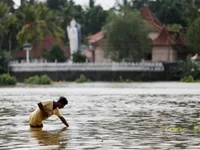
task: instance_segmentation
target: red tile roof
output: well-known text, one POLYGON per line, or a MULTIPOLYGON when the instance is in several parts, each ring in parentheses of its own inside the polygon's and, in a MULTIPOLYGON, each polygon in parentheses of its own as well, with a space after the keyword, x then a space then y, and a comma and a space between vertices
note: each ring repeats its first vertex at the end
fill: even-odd
MULTIPOLYGON (((41 57, 42 55, 45 51, 45 50, 50 51, 53 46, 53 45, 57 44, 61 45, 60 46, 65 52, 66 57, 69 58, 70 56, 70 50, 68 46, 64 45, 64 43, 62 42, 59 43, 56 39, 56 38, 49 36, 48 36, 44 38, 45 39, 41 41, 40 44, 36 45, 38 46, 33 46, 32 51, 30 53, 31 56, 34 57, 41 57)), ((18 51, 16 51, 12 53, 13 56, 18 57, 26 57, 26 51, 22 50, 18 51)))
POLYGON ((154 46, 163 45, 161 46, 167 45, 165 46, 172 45, 187 45, 187 40, 184 34, 182 33, 184 32, 179 31, 181 32, 171 32, 167 29, 168 28, 164 26, 162 29, 162 30, 158 37, 154 40, 153 39, 153 44, 154 46))
POLYGON ((162 29, 162 27, 163 25, 153 13, 147 6, 144 6, 140 11, 140 15, 142 19, 146 20, 156 31, 161 31, 162 29))
POLYGON ((177 44, 175 40, 173 40, 168 31, 166 27, 164 26, 161 32, 158 37, 154 40, 153 41, 153 46, 154 46, 163 45, 161 46, 166 45, 176 45, 177 44))
POLYGON ((97 33, 93 35, 88 37, 88 40, 90 44, 94 44, 100 41, 105 37, 105 33, 102 31, 101 31, 97 32, 97 33))
POLYGON ((184 33, 182 32, 184 31, 180 31, 178 34, 177 39, 176 37, 176 42, 179 44, 184 45, 188 45, 188 42, 186 37, 184 33))
MULTIPOLYGON (((162 30, 163 26, 163 25, 160 21, 153 13, 149 8, 148 6, 144 6, 140 11, 140 14, 141 18, 147 21, 152 28, 153 26, 153 30, 154 29, 158 32, 160 32, 162 30)), ((167 30, 171 32, 177 32, 173 30, 168 27, 167 26, 167 30)))
POLYGON ((16 51, 12 52, 12 55, 15 57, 26 57, 26 51, 24 50, 19 50, 21 51, 16 51))

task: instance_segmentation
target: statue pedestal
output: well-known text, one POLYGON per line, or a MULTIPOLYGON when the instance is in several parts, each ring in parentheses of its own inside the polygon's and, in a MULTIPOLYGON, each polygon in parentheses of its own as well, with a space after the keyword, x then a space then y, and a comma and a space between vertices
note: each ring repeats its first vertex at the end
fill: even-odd
POLYGON ((29 43, 25 43, 23 46, 23 48, 26 52, 26 63, 29 63, 30 61, 30 50, 32 50, 32 45, 29 43))
POLYGON ((30 54, 30 50, 26 50, 26 62, 29 63, 30 61, 30 57, 29 59, 30 54))
POLYGON ((26 63, 29 63, 30 61, 30 52, 31 48, 24 48, 24 49, 26 52, 26 63))
POLYGON ((73 63, 72 59, 69 59, 67 63, 69 64, 73 64, 73 63))

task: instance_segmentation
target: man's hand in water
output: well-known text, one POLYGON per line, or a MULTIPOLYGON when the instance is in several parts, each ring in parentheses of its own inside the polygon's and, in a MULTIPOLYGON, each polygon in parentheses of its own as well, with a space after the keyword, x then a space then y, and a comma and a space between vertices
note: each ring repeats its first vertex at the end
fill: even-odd
POLYGON ((64 117, 59 117, 62 122, 68 127, 70 126, 68 124, 64 117))

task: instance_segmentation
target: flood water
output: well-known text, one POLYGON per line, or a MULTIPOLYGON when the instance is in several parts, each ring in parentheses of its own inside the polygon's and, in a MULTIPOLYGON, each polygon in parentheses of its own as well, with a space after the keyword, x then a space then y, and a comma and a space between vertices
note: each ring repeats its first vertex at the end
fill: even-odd
POLYGON ((66 150, 118 150, 131 149, 152 150, 157 149, 161 150, 194 149, 200 149, 200 94, 200 83, 189 84, 179 83, 133 83, 129 84, 115 83, 95 83, 79 84, 67 83, 65 84, 58 84, 53 86, 31 87, 0 88, 0 149, 3 150, 66 150), (54 116, 43 122, 44 126, 43 129, 29 129, 28 116, 37 107, 37 103, 43 100, 51 99, 55 100, 60 96, 67 96, 69 103, 61 112, 68 122, 70 126, 67 130, 60 120, 54 116), (174 128, 183 130, 172 130, 174 128))

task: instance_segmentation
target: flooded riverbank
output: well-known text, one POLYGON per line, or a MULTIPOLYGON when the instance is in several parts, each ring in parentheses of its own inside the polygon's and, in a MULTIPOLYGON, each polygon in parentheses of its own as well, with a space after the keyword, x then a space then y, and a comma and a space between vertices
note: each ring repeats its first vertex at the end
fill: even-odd
POLYGON ((53 149, 57 150, 66 149, 72 150, 83 149, 113 150, 120 149, 136 149, 149 150, 160 149, 164 150, 171 149, 200 149, 200 141, 199 143, 200 134, 194 130, 194 127, 199 125, 200 97, 200 83, 194 83, 190 84, 182 83, 166 83, 161 83, 87 83, 83 84, 67 83, 60 83, 47 86, 32 87, 21 85, 11 88, 0 88, 0 149, 6 150, 10 149, 19 150, 24 150, 53 149), (44 122, 44 128, 41 130, 30 130, 28 123, 28 115, 37 107, 37 103, 42 100, 51 99, 55 100, 60 96, 66 96, 70 104, 60 111, 68 121, 70 126, 67 130, 55 115, 44 122), (180 128, 184 128, 185 130, 178 132, 167 130, 162 130, 160 125, 180 128))

